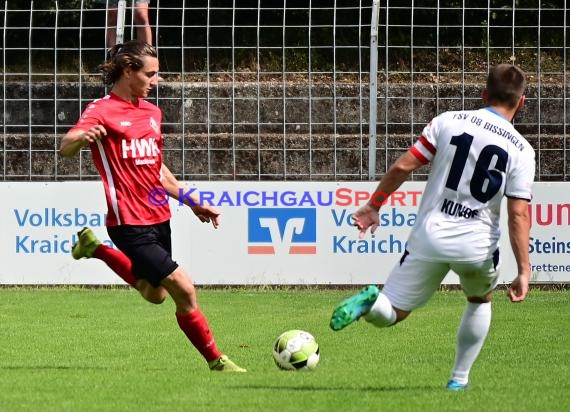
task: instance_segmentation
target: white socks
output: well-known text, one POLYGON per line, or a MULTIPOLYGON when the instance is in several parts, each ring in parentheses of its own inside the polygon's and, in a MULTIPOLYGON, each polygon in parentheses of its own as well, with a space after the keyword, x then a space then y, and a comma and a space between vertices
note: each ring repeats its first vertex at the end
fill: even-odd
POLYGON ((490 327, 491 319, 491 303, 474 303, 468 301, 458 331, 457 338, 455 363, 452 371, 451 378, 461 384, 467 384, 470 370, 473 364, 477 358, 484 343, 490 327))
MULTIPOLYGON (((451 378, 461 384, 467 384, 470 370, 478 356, 487 336, 491 322, 491 303, 467 303, 457 334, 456 354, 455 363, 452 371, 451 378)), ((393 325, 396 321, 397 315, 392 306, 390 301, 384 294, 380 293, 368 313, 363 316, 366 321, 377 327, 387 327, 393 325)))
POLYGON ((375 326, 380 327, 386 327, 391 325, 395 323, 397 315, 388 299, 384 294, 380 293, 368 313, 364 315, 364 319, 375 326))

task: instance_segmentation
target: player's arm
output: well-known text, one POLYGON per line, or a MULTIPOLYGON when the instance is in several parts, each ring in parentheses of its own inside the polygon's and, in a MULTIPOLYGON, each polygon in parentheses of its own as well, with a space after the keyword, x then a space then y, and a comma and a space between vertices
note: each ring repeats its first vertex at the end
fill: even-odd
POLYGON ((170 196, 182 202, 191 208, 195 215, 203 222, 212 222, 215 229, 220 225, 220 212, 214 206, 206 205, 207 206, 200 205, 200 200, 197 195, 188 191, 176 178, 164 163, 161 165, 161 172, 162 176, 161 183, 170 196))
POLYGON ((102 138, 108 134, 102 125, 94 125, 86 131, 81 129, 75 128, 71 130, 63 136, 60 145, 60 154, 64 157, 71 157, 75 155, 85 146, 102 138))
POLYGON ((413 171, 414 171, 425 164, 413 154, 411 150, 408 150, 397 159, 380 181, 372 197, 368 202, 369 206, 378 211, 385 200, 405 182, 413 171))
POLYGON ((412 172, 425 164, 425 160, 423 160, 414 155, 412 150, 408 150, 397 159, 380 181, 367 204, 358 209, 353 215, 354 224, 359 230, 359 238, 363 238, 369 228, 374 234, 379 225, 379 218, 378 213, 383 202, 406 181, 412 172))
POLYGON ((164 163, 163 163, 161 167, 161 182, 171 198, 172 197, 180 201, 180 194, 184 192, 185 197, 182 197, 182 202, 191 207, 199 204, 199 198, 193 193, 188 193, 184 186, 180 184, 176 178, 164 163))
POLYGON ((528 209, 528 200, 513 198, 508 198, 507 202, 508 222, 508 227, 511 246, 516 260, 518 273, 508 290, 508 295, 512 302, 516 302, 524 300, 528 291, 528 285, 531 277, 529 251, 530 219, 528 209))

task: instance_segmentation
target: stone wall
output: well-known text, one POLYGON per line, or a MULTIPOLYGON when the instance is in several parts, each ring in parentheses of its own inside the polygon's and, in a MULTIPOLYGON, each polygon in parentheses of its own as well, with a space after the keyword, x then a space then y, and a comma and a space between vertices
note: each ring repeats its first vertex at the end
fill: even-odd
MULTIPOLYGON (((180 178, 196 180, 366 180, 368 173, 368 88, 349 83, 284 83, 275 82, 253 83, 188 83, 164 82, 153 99, 163 110, 163 129, 165 141, 165 161, 180 178)), ((88 153, 73 159, 62 159, 57 153, 58 139, 75 122, 87 102, 104 95, 105 89, 97 83, 15 83, 6 84, 5 95, 0 100, 0 112, 4 113, 3 134, 0 138, 0 175, 6 180, 60 180, 97 178, 88 153)), ((419 84, 380 84, 377 112, 377 174, 383 173, 387 164, 409 145, 433 116, 440 111, 479 108, 481 84, 419 84)), ((568 174, 565 124, 570 124, 570 110, 564 115, 564 86, 555 84, 542 84, 539 90, 535 84, 528 87, 526 108, 517 119, 516 126, 540 152, 537 158, 537 175, 540 180, 565 180, 568 174)), ((426 173, 418 173, 416 179, 423 179, 426 173)))

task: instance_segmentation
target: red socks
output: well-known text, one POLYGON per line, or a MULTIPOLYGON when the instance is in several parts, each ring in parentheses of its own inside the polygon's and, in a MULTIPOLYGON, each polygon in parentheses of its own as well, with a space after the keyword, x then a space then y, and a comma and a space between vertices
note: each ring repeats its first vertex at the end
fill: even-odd
POLYGON ((103 261, 126 282, 133 287, 136 288, 137 278, 132 273, 132 263, 128 257, 122 252, 103 244, 98 246, 93 255, 94 257, 103 261))
POLYGON ((222 356, 216 345, 212 334, 210 330, 206 319, 200 309, 195 309, 194 311, 184 314, 176 313, 176 317, 180 328, 185 334, 191 342, 207 361, 210 362, 219 358, 222 356))
MULTIPOLYGON (((221 357, 221 353, 216 346, 213 336, 210 330, 206 319, 199 308, 189 313, 184 314, 176 313, 176 317, 180 328, 185 334, 190 341, 208 362, 215 360, 221 357)), ((128 284, 136 288, 137 279, 132 273, 132 264, 129 258, 122 252, 103 244, 98 246, 92 256, 103 261, 128 284)))

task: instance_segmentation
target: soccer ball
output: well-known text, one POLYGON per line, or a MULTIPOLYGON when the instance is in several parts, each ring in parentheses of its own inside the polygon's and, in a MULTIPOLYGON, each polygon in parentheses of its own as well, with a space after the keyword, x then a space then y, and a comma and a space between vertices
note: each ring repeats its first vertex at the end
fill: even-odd
POLYGON ((312 370, 318 365, 320 358, 320 353, 319 346, 314 337, 308 332, 300 330, 290 330, 281 334, 276 340, 272 350, 274 361, 278 367, 285 370, 312 370))

